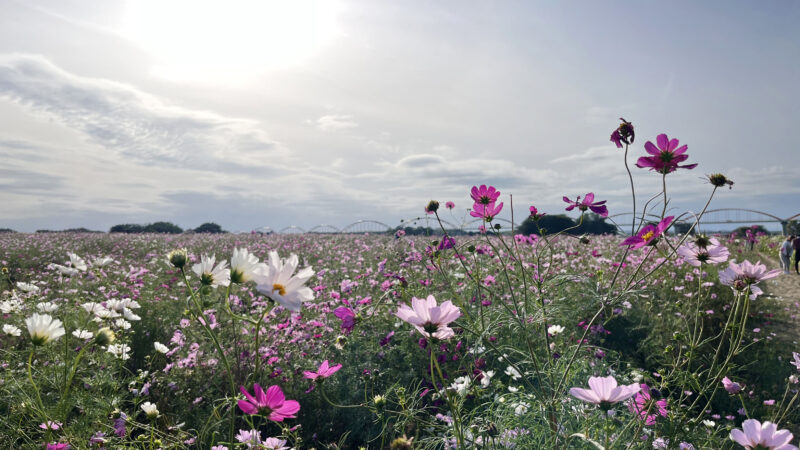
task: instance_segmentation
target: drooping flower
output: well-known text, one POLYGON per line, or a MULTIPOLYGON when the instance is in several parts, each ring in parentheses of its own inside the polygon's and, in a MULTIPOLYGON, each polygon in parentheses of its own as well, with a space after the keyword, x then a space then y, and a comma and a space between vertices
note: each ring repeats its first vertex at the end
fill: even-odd
POLYGON ((710 245, 706 247, 700 247, 691 242, 688 242, 677 249, 677 254, 687 263, 698 268, 702 264, 717 264, 727 261, 730 253, 726 247, 719 245, 710 245))
POLYGON ((304 377, 312 380, 316 380, 319 378, 327 378, 332 375, 339 370, 342 366, 342 364, 337 364, 331 367, 328 360, 322 362, 317 371, 314 372, 310 371, 304 371, 304 377))
POLYGON ((487 205, 495 203, 499 198, 501 193, 497 191, 495 187, 491 186, 482 185, 479 187, 473 186, 471 190, 471 197, 475 203, 478 203, 483 205, 487 205))
POLYGON ((719 279, 722 284, 730 286, 735 291, 743 292, 749 287, 751 295, 749 299, 754 300, 764 292, 754 284, 778 276, 782 273, 780 269, 767 270, 766 266, 759 261, 754 264, 746 260, 739 264, 730 261, 727 269, 719 273, 719 279))
POLYGON ((267 270, 266 264, 259 262, 258 258, 246 249, 235 248, 232 255, 231 259, 230 278, 232 283, 243 284, 256 278, 261 273, 267 270))
POLYGON ((640 157, 636 163, 637 167, 646 168, 663 174, 667 174, 673 172, 679 168, 691 169, 695 168, 697 164, 678 165, 687 159, 689 155, 685 153, 688 148, 687 144, 679 147, 679 139, 674 139, 670 140, 665 133, 657 136, 657 147, 652 142, 648 141, 645 145, 645 150, 652 156, 646 157, 640 157))
POLYGON ((35 313, 25 320, 32 341, 34 345, 43 345, 47 343, 58 339, 65 334, 65 330, 61 321, 53 318, 47 314, 42 315, 35 313))
POLYGON ((730 394, 736 394, 740 392, 742 388, 740 384, 731 380, 726 376, 722 379, 722 383, 725 390, 730 394))
POLYGON ((256 289, 280 304, 290 311, 299 312, 304 301, 311 301, 314 297, 313 290, 303 285, 315 274, 311 266, 307 267, 294 274, 299 264, 299 260, 297 254, 291 254, 289 258, 281 259, 276 251, 270 251, 267 270, 263 273, 256 277, 256 289))
POLYGON ((411 324, 424 336, 429 338, 431 337, 444 340, 454 336, 454 332, 448 325, 462 315, 459 308, 454 305, 448 300, 437 306, 437 302, 433 295, 429 295, 426 299, 412 297, 411 307, 405 304, 401 305, 396 314, 400 319, 411 324))
POLYGON ((607 409, 610 405, 627 399, 635 395, 641 390, 640 386, 636 384, 618 386, 617 382, 613 376, 605 377, 590 377, 588 381, 590 389, 586 389, 575 387, 570 389, 569 393, 577 399, 603 406, 607 409))
POLYGON ((608 216, 608 211, 605 205, 606 201, 594 202, 594 193, 587 193, 582 202, 579 195, 574 202, 564 195, 563 200, 570 205, 565 209, 570 212, 576 207, 583 212, 590 210, 604 218, 608 216))
POLYGON ((539 213, 537 208, 533 205, 529 207, 530 213, 530 217, 535 221, 537 221, 547 214, 543 213, 539 213))
POLYGON ((259 384, 255 382, 254 387, 255 396, 251 395, 244 387, 240 387, 240 390, 247 400, 238 400, 238 407, 246 414, 253 415, 261 413, 267 415, 270 420, 280 422, 288 418, 295 418, 295 414, 300 410, 300 404, 294 400, 286 400, 284 394, 279 386, 270 386, 265 393, 259 384))
POLYGON ((798 450, 798 447, 790 444, 793 434, 788 430, 777 430, 777 425, 768 421, 762 423, 755 419, 747 419, 742 424, 742 429, 735 429, 731 431, 730 438, 747 449, 786 450, 798 450))
POLYGON ((222 261, 214 267, 215 260, 215 256, 202 255, 201 262, 192 266, 192 270, 200 277, 200 280, 203 285, 215 288, 219 285, 226 286, 230 285, 230 269, 227 268, 227 261, 222 261))
POLYGON ((442 239, 437 246, 437 249, 440 250, 452 249, 456 246, 456 242, 455 239, 447 235, 444 235, 442 239))
POLYGON ((651 426, 655 424, 658 417, 666 417, 667 413, 667 400, 663 398, 656 400, 651 394, 651 389, 645 384, 641 384, 641 391, 638 392, 628 406, 630 411, 638 415, 644 421, 646 425, 651 426))
POLYGON ((722 187, 727 185, 731 190, 734 182, 726 177, 725 175, 720 173, 715 174, 707 175, 707 179, 709 180, 709 183, 716 187, 722 187))
POLYGON ((355 312, 351 309, 345 306, 341 306, 334 310, 334 315, 342 320, 341 328, 345 333, 349 334, 353 329, 355 324, 356 318, 355 312))
POLYGON ((655 242, 656 239, 661 236, 666 229, 668 229, 674 218, 674 216, 667 216, 656 225, 649 224, 642 228, 637 235, 626 238, 619 246, 627 246, 631 249, 637 249, 655 242))
POLYGON ((632 123, 628 122, 623 118, 619 118, 622 122, 614 132, 612 132, 610 139, 618 148, 622 148, 624 144, 628 145, 633 143, 635 138, 634 128, 632 123))

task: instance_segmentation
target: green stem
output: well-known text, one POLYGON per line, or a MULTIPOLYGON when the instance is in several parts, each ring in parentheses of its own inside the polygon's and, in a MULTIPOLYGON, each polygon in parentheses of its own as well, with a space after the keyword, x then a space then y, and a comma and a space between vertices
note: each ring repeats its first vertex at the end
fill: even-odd
POLYGON ((35 346, 32 346, 30 354, 28 360, 27 368, 27 372, 29 380, 34 390, 37 399, 39 408, 43 411, 44 409, 43 402, 42 402, 39 390, 32 376, 32 364, 35 348, 35 346))

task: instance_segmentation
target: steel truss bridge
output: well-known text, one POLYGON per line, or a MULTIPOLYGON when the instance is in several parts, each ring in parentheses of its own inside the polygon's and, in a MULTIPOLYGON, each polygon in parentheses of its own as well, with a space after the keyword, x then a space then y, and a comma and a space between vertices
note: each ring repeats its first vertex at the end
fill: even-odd
MULTIPOLYGON (((440 230, 439 224, 435 218, 429 216, 414 218, 393 226, 377 220, 361 219, 342 227, 329 224, 321 224, 308 228, 292 225, 281 228, 277 230, 267 226, 256 228, 255 232, 263 233, 296 234, 310 233, 315 234, 385 234, 390 233, 399 228, 412 227, 431 228, 435 233, 440 230)), ((730 225, 781 224, 784 234, 789 221, 800 220, 800 213, 784 218, 766 212, 749 209, 723 208, 706 211, 699 221, 700 225, 730 225)), ((442 219, 442 224, 447 231, 468 232, 478 232, 480 226, 484 224, 482 219, 469 220, 458 224, 442 219)), ((633 214, 629 212, 612 215, 607 218, 625 233, 625 228, 630 226, 633 214)), ((695 215, 688 212, 676 217, 676 223, 682 223, 693 224, 696 219, 695 215)), ((512 229, 512 221, 501 218, 495 218, 491 224, 500 224, 504 232, 512 229)), ((648 221, 658 221, 661 217, 648 213, 643 220, 648 221)), ((637 215, 636 221, 641 220, 641 216, 637 215)))

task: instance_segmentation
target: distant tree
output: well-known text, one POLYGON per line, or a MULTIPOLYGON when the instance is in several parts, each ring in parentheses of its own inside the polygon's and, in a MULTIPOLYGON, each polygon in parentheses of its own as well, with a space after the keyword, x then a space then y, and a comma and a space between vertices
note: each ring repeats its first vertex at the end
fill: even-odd
POLYGON ((692 230, 692 234, 696 233, 694 229, 692 229, 692 224, 691 223, 683 222, 675 222, 672 227, 672 231, 677 234, 684 234, 688 232, 689 232, 691 228, 692 230))
POLYGON ((215 223, 205 223, 194 229, 194 232, 199 233, 225 233, 221 226, 215 223))
POLYGON ((179 234, 183 232, 183 229, 176 225, 169 222, 165 222, 156 222, 148 225, 144 227, 143 232, 154 233, 179 234))
POLYGON ((16 231, 12 229, 8 228, 0 228, 0 233, 16 233, 16 231))
POLYGON ((145 228, 141 225, 135 224, 122 224, 116 225, 111 227, 109 231, 111 233, 143 233, 145 228))
POLYGON ((785 231, 786 230, 786 235, 800 235, 800 222, 797 221, 799 220, 791 220, 786 223, 785 231))
POLYGON ((518 228, 518 232, 525 235, 536 234, 541 234, 540 229, 547 234, 553 234, 575 226, 575 221, 566 215, 561 214, 559 215, 546 215, 542 217, 536 222, 530 217, 526 218, 518 228))
POLYGON ((613 225, 605 221, 605 218, 593 213, 585 214, 581 224, 574 231, 570 231, 571 234, 593 234, 597 235, 608 234, 617 234, 617 228, 613 225))

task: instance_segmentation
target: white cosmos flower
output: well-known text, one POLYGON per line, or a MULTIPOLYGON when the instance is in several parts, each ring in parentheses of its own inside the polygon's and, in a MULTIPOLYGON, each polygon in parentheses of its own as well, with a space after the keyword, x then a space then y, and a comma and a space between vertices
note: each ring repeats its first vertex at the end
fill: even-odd
POLYGON ((297 274, 293 275, 299 264, 299 260, 296 254, 291 254, 289 258, 280 259, 276 251, 270 251, 268 266, 266 272, 258 275, 255 280, 257 284, 256 289, 291 311, 299 312, 304 301, 311 301, 314 297, 313 291, 304 285, 315 273, 310 266, 300 270, 297 274))
POLYGON ((111 258, 106 256, 107 257, 97 258, 92 263, 93 267, 100 267, 98 268, 104 267, 114 262, 115 261, 111 258))
POLYGON ((165 354, 169 352, 169 348, 165 345, 161 343, 156 341, 157 342, 154 342, 154 349, 160 353, 165 354))
POLYGON ((551 325, 547 330, 548 334, 554 336, 562 333, 565 329, 563 326, 557 325, 551 325))
POLYGON ((126 330, 131 328, 131 324, 126 320, 122 318, 120 318, 115 321, 115 324, 118 328, 126 330))
POLYGON ((192 270, 199 276, 202 284, 217 288, 218 285, 227 286, 230 284, 230 271, 227 267, 227 261, 222 261, 214 267, 215 260, 215 256, 202 255, 201 262, 192 266, 192 270))
POLYGON ((129 359, 130 357, 129 353, 131 349, 127 344, 112 344, 107 347, 107 352, 111 353, 118 358, 122 359, 123 361, 129 359))
POLYGON ((4 324, 2 328, 3 332, 4 333, 8 335, 15 336, 20 336, 21 334, 21 330, 17 327, 13 325, 9 324, 4 324))
POLYGON ((111 310, 102 307, 94 310, 95 316, 100 319, 108 319, 120 317, 120 314, 115 311, 111 310))
POLYGON ((41 315, 35 312, 33 315, 25 320, 28 330, 32 340, 35 345, 43 345, 50 341, 56 340, 65 334, 65 330, 61 321, 57 319, 53 319, 50 315, 46 314, 41 315))
POLYGON ((85 340, 91 339, 94 336, 93 333, 87 330, 81 329, 77 329, 72 332, 72 335, 78 339, 85 340))
POLYGON ((490 385, 491 381, 491 378, 494 376, 495 372, 490 370, 482 373, 483 376, 480 382, 481 383, 481 387, 486 388, 490 385))
POLYGON ((158 417, 159 413, 159 412, 156 405, 150 402, 145 402, 140 406, 143 411, 144 411, 148 418, 152 419, 158 417))
POLYGON ((258 258, 246 249, 241 249, 235 248, 231 260, 231 267, 230 278, 233 283, 243 284, 254 279, 261 274, 264 274, 267 270, 266 264, 259 262, 258 258))
POLYGON ((70 259, 70 265, 75 269, 81 271, 87 271, 87 265, 84 259, 73 253, 68 252, 67 255, 70 259))
POLYGON ((513 380, 517 380, 521 378, 521 374, 512 366, 508 366, 505 371, 505 374, 511 376, 513 380))
POLYGON ((6 301, 0 302, 0 311, 4 314, 9 314, 22 310, 23 303, 20 299, 16 297, 12 297, 12 299, 6 301))
POLYGON ((80 273, 77 269, 76 269, 58 264, 53 263, 48 266, 50 268, 55 269, 63 275, 70 276, 74 276, 80 273))
POLYGON ((471 385, 471 380, 468 376, 463 376, 455 379, 453 383, 451 384, 450 388, 456 391, 458 395, 462 396, 467 393, 471 385))
POLYGON ((33 284, 22 282, 17 282, 17 288, 25 292, 37 292, 41 289, 39 287, 33 284))
POLYGON ((59 306, 51 302, 41 302, 36 305, 37 309, 41 312, 47 313, 56 311, 57 310, 59 306))

